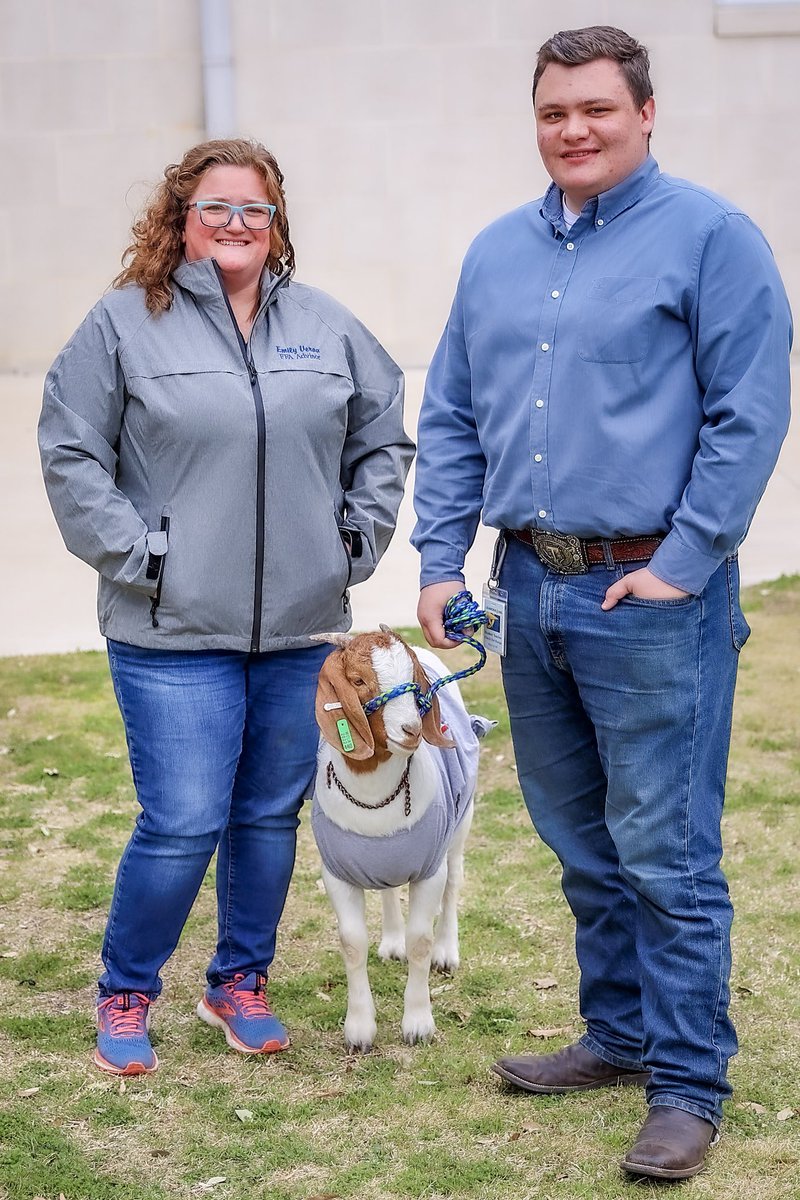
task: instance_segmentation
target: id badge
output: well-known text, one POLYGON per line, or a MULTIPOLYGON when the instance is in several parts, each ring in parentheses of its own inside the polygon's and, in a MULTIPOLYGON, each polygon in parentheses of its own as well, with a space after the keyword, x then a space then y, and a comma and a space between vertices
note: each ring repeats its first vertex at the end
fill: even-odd
POLYGON ((508 593, 503 589, 486 584, 483 588, 482 597, 482 606, 486 613, 488 619, 483 631, 483 644, 486 649, 503 657, 506 650, 507 613, 508 605, 508 593))

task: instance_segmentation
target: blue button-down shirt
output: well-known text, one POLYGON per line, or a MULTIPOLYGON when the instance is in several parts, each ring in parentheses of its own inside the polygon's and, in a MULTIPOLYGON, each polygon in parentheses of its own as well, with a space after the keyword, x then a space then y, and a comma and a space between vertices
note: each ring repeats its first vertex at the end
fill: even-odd
POLYGON ((411 541, 422 552, 422 585, 459 578, 480 517, 492 528, 534 528, 591 538, 666 534, 649 566, 664 581, 696 594, 743 539, 788 427, 791 320, 786 296, 767 241, 746 215, 719 197, 686 181, 662 175, 650 156, 632 175, 587 204, 570 229, 564 223, 560 190, 552 184, 544 198, 505 215, 481 233, 467 252, 448 324, 430 366, 420 420, 415 499, 418 521, 411 541))

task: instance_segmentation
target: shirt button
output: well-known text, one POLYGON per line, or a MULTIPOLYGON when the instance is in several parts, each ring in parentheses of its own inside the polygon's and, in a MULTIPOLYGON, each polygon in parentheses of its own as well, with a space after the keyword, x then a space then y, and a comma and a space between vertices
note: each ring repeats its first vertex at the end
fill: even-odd
POLYGON ((540 408, 544 407, 544 401, 541 399, 537 399, 535 402, 535 407, 540 408))
POLYGON ((534 461, 538 463, 542 461, 542 457, 544 457, 540 454, 536 454, 535 456, 534 454, 534 461))
POLYGON ((604 220, 602 219, 598 219, 596 223, 599 227, 603 226, 604 224, 604 220))
POLYGON ((574 248, 574 243, 570 242, 566 242, 566 249, 571 252, 574 248))
POLYGON ((549 343, 541 343, 541 347, 542 351, 548 351, 550 347, 549 343))
POLYGON ((544 518, 547 516, 547 512, 544 510, 539 510, 538 515, 540 518, 544 518))
POLYGON ((557 290, 553 290, 551 293, 552 298, 558 298, 560 294, 561 293, 557 290))

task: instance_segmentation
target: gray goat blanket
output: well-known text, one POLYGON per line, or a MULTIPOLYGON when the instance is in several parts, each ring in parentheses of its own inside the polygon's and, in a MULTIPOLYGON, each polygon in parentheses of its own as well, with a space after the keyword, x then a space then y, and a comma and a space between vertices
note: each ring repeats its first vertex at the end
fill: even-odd
POLYGON ((427 746, 435 761, 439 776, 436 797, 417 823, 386 836, 372 837, 341 828, 324 813, 315 795, 312 803, 311 824, 324 866, 339 879, 365 889, 386 889, 432 877, 439 868, 456 829, 470 808, 476 786, 479 756, 479 740, 496 723, 483 717, 467 714, 455 685, 447 685, 438 692, 442 723, 447 726, 447 734, 456 744, 453 750, 427 746))

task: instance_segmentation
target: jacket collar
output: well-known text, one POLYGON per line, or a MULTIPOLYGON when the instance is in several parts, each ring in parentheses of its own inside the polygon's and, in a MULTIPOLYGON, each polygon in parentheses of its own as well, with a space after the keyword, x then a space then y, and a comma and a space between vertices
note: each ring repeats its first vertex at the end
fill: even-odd
MULTIPOLYGON (((593 225, 599 217, 606 225, 616 217, 636 204, 658 177, 660 173, 657 161, 649 154, 644 162, 632 173, 612 188, 587 202, 578 221, 589 217, 593 225)), ((539 214, 553 227, 554 233, 566 234, 566 229, 563 216, 561 189, 552 182, 543 199, 539 214)))
MULTIPOLYGON (((176 284, 199 300, 207 302, 219 300, 222 296, 222 283, 213 257, 189 262, 183 258, 172 274, 172 279, 176 284)), ((261 278, 260 308, 273 301, 278 292, 290 280, 290 272, 286 271, 279 275, 274 275, 265 269, 261 278)))

